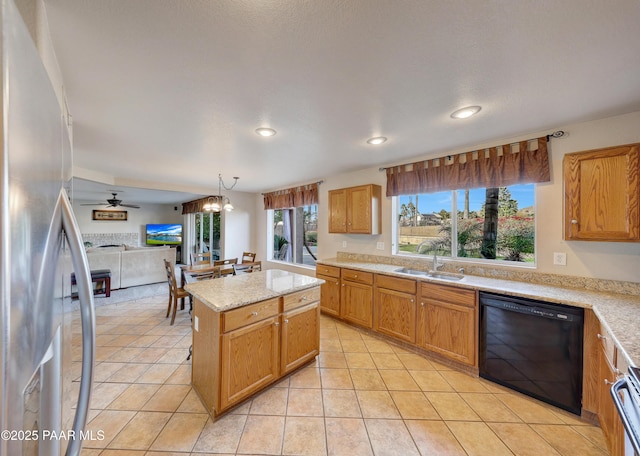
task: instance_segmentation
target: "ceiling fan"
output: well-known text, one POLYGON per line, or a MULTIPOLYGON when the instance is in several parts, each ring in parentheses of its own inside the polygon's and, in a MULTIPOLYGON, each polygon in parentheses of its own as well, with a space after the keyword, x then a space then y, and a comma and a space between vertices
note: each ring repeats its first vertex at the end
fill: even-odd
POLYGON ((105 205, 108 207, 114 207, 112 208, 121 207, 136 208, 140 208, 140 206, 128 204, 123 204, 121 199, 117 199, 117 193, 112 193, 112 198, 107 199, 106 202, 100 203, 96 203, 80 204, 86 206, 105 205))

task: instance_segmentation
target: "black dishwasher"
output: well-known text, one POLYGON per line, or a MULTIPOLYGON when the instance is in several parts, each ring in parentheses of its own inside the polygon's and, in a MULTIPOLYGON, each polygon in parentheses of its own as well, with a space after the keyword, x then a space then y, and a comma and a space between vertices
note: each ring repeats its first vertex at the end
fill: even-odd
POLYGON ((479 376, 576 414, 580 415, 582 395, 584 310, 576 307, 554 304, 523 298, 480 292, 479 376))

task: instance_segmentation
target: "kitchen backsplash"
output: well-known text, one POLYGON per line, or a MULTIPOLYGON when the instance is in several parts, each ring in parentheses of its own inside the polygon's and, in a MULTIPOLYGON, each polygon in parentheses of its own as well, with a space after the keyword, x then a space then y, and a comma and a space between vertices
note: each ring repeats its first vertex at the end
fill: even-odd
POLYGON ((94 233, 82 234, 83 242, 90 242, 92 247, 96 247, 104 245, 121 245, 125 244, 129 245, 138 246, 140 234, 136 232, 131 232, 129 233, 94 233))
MULTIPOLYGON (((443 270, 456 273, 459 268, 464 268, 464 273, 476 276, 517 281, 569 288, 626 294, 640 296, 640 283, 571 276, 536 272, 536 271, 502 267, 497 267, 489 265, 481 265, 447 261, 443 270)), ((343 252, 337 252, 336 260, 341 261, 348 261, 389 264, 425 270, 431 269, 433 262, 429 259, 425 259, 397 256, 393 257, 343 252)))

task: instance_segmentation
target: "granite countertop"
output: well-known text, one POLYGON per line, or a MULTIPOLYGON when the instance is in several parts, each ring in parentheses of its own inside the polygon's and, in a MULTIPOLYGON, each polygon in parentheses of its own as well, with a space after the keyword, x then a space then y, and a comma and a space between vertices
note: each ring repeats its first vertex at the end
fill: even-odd
POLYGON ((463 279, 456 281, 412 275, 396 272, 399 265, 329 259, 316 262, 319 273, 321 264, 338 267, 353 269, 405 278, 410 278, 418 281, 435 283, 471 289, 541 300, 554 303, 592 309, 612 335, 620 353, 625 358, 627 363, 634 366, 640 365, 640 332, 637 327, 640 322, 640 296, 608 292, 594 291, 565 287, 469 275, 465 275, 463 279))
POLYGON ((298 291, 318 286, 322 284, 325 280, 277 269, 271 269, 234 276, 228 276, 211 280, 205 280, 184 285, 185 290, 216 312, 220 312, 298 291))

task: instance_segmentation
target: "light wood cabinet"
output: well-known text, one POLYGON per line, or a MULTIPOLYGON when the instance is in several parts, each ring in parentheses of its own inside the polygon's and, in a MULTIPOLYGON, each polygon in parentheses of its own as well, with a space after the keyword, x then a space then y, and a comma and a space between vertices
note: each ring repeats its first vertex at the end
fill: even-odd
POLYGON ((640 143, 576 153, 566 154, 563 161, 565 196, 565 240, 620 241, 640 241, 640 180, 638 175, 640 171, 640 143))
POLYGON ((381 275, 376 275, 375 282, 374 323, 374 330, 413 344, 416 340, 416 281, 381 275))
POLYGON ((379 185, 370 184, 360 186, 334 190, 329 191, 329 233, 337 233, 369 234, 376 235, 381 233, 381 188, 379 185))
POLYGON ((320 287, 311 288, 218 313, 199 300, 195 298, 193 313, 194 319, 193 342, 192 384, 212 416, 216 416, 311 360, 319 354, 319 334, 320 328, 319 313, 320 287))
POLYGON ((342 269, 341 276, 342 278, 340 296, 341 302, 340 306, 341 318, 351 322, 368 328, 372 328, 373 304, 373 274, 366 272, 348 269, 342 269))
POLYGON ((606 351, 604 343, 601 347, 599 369, 599 398, 598 417, 609 451, 612 456, 622 456, 624 453, 624 429, 610 393, 611 386, 618 378, 617 370, 613 365, 606 351))
POLYGON ((418 308, 418 325, 417 344, 424 348, 437 353, 455 361, 472 366, 477 367, 477 295, 475 291, 459 288, 428 283, 422 283, 420 289, 420 304, 418 308))
POLYGON ((340 268, 322 265, 317 265, 316 270, 316 277, 325 280, 325 283, 321 285, 321 298, 320 303, 321 311, 325 313, 336 317, 340 317, 340 268))

